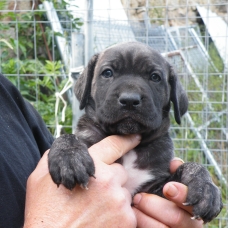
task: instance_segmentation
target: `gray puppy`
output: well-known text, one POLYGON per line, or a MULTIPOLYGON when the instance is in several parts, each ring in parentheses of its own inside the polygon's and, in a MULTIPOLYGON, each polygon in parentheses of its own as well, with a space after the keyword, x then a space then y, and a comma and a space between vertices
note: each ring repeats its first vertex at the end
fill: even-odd
POLYGON ((222 204, 220 191, 213 183, 209 173, 203 166, 196 163, 185 163, 171 176, 169 169, 170 161, 174 157, 173 144, 168 132, 170 123, 169 114, 172 101, 176 122, 180 124, 182 115, 188 110, 188 100, 178 78, 170 64, 158 53, 142 43, 134 42, 129 42, 110 47, 100 54, 94 55, 77 81, 75 88, 75 93, 80 103, 80 108, 85 109, 85 113, 79 121, 77 128, 76 135, 63 135, 54 141, 49 154, 49 169, 53 180, 57 185, 62 184, 70 190, 78 184, 86 188, 90 177, 94 176, 95 170, 94 163, 88 152, 88 147, 98 142, 107 136, 117 134, 121 135, 138 133, 142 135, 141 143, 134 149, 117 161, 125 167, 129 167, 129 178, 125 186, 133 195, 139 192, 153 193, 162 196, 162 188, 168 181, 177 181, 187 185, 189 190, 185 205, 192 205, 194 218, 202 218, 205 223, 210 221, 221 212, 222 204))

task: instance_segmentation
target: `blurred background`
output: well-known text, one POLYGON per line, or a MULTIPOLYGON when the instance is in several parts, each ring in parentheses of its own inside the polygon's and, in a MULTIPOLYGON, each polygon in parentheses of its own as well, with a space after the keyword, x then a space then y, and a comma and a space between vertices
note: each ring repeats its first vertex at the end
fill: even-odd
POLYGON ((24 97, 31 102, 41 115, 53 135, 57 138, 60 134, 74 132, 77 121, 82 113, 78 108, 78 103, 73 95, 72 87, 80 73, 86 65, 91 56, 116 43, 130 41, 139 41, 147 44, 161 53, 175 68, 189 97, 189 111, 184 117, 180 126, 175 123, 172 111, 170 132, 174 142, 176 155, 187 161, 197 161, 209 169, 216 184, 221 187, 224 207, 218 218, 204 227, 228 227, 228 192, 227 188, 228 178, 228 42, 228 0, 111 0, 56 0, 48 1, 26 0, 0 0, 0 71, 16 85, 24 97))

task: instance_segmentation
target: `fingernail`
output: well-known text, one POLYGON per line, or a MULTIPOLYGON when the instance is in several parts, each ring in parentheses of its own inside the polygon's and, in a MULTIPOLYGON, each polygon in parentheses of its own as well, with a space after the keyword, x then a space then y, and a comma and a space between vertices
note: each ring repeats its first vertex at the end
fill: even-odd
POLYGON ((175 157, 171 160, 176 161, 182 161, 180 162, 185 163, 182 159, 178 157, 175 157))
POLYGON ((141 135, 137 134, 136 133, 135 138, 139 141, 141 141, 141 135))
POLYGON ((166 191, 166 195, 171 198, 177 196, 178 194, 178 190, 175 185, 174 185, 170 183, 168 185, 168 189, 166 191))
POLYGON ((134 206, 137 206, 139 203, 142 197, 142 195, 140 194, 136 194, 133 199, 133 202, 134 206))

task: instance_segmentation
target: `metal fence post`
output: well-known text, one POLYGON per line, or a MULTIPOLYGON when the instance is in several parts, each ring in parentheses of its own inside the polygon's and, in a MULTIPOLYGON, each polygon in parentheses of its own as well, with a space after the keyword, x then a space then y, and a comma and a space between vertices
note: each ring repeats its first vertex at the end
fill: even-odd
MULTIPOLYGON (((73 91, 77 79, 83 69, 84 63, 84 35, 81 33, 76 32, 72 32, 71 38, 72 46, 71 66, 71 75, 73 79, 74 83, 73 84, 73 91)), ((72 109, 73 113, 72 128, 72 133, 75 133, 77 123, 79 119, 84 112, 84 111, 79 109, 79 102, 74 94, 74 90, 73 92, 72 99, 72 109)))
POLYGON ((85 24, 84 24, 85 42, 85 64, 86 66, 89 60, 92 56, 94 54, 93 43, 93 38, 94 40, 93 33, 93 0, 87 0, 85 1, 86 5, 85 24))

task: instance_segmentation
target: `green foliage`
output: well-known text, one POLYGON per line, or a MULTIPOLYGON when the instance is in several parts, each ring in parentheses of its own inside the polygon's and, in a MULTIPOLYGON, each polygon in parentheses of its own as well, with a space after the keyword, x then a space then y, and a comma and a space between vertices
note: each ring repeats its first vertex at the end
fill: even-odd
MULTIPOLYGON (((20 13, 12 12, 0 13, 0 71, 5 75, 17 86, 24 97, 31 102, 41 115, 53 135, 55 131, 55 113, 56 93, 61 91, 65 84, 67 79, 63 75, 63 65, 55 41, 55 36, 67 36, 68 34, 62 34, 52 31, 46 18, 46 12, 37 9, 33 11, 27 11, 20 13)), ((63 18, 64 24, 62 24, 63 28, 80 29, 82 23, 80 18, 73 19, 72 15, 66 10, 67 4, 65 1, 60 1, 54 0, 53 3, 57 10, 58 15, 60 19, 63 18)), ((64 131, 71 133, 72 113, 70 103, 66 110, 66 120, 63 124, 60 120, 59 124, 64 125, 64 131)), ((0 6, 0 10, 6 8, 6 1, 1 1, 0 6)), ((64 93, 63 97, 68 103, 68 98, 64 93)), ((63 106, 60 101, 59 112, 63 106)))
POLYGON ((219 72, 223 72, 224 68, 224 65, 222 60, 216 48, 214 43, 212 41, 209 45, 209 49, 208 51, 210 56, 212 60, 219 72))
MULTIPOLYGON (((71 23, 62 23, 62 26, 67 29, 68 27, 68 29, 72 27, 73 28, 79 30, 83 23, 81 18, 74 18, 70 12, 68 11, 70 10, 61 10, 63 9, 67 9, 67 7, 69 3, 63 0, 59 1, 60 0, 54 0, 52 1, 56 10, 58 11, 59 15, 58 15, 60 19, 62 19, 64 21, 71 21, 71 23)), ((72 3, 75 1, 71 1, 71 6, 78 7, 72 3)))
POLYGON ((13 49, 12 45, 6 40, 4 39, 0 39, 0 42, 2 42, 7 46, 12 49, 13 49))
MULTIPOLYGON (((33 105, 39 112, 49 128, 53 135, 55 131, 55 118, 54 114, 55 110, 55 104, 56 100, 55 93, 61 91, 65 84, 67 79, 63 80, 61 76, 57 76, 61 74, 61 69, 62 65, 60 61, 53 62, 47 61, 44 65, 37 61, 31 60, 29 61, 22 61, 18 64, 19 66, 19 74, 23 74, 29 72, 34 73, 35 66, 39 65, 39 69, 38 74, 42 73, 46 76, 8 76, 12 83, 20 89, 21 93, 24 97, 26 99, 32 103, 33 105)), ((60 120, 60 124, 66 126, 64 130, 66 132, 71 133, 71 129, 72 115, 71 107, 69 104, 66 111, 66 120, 63 124, 60 120)), ((8 65, 6 64, 3 65, 3 72, 7 72, 7 74, 14 74, 16 68, 15 66, 17 63, 15 59, 8 60, 8 65)), ((63 105, 60 103, 59 111, 63 108, 63 105)), ((60 114, 59 115, 59 119, 61 119, 60 114)))
POLYGON ((4 10, 6 6, 6 1, 8 0, 1 0, 0 3, 0 10, 4 10))

